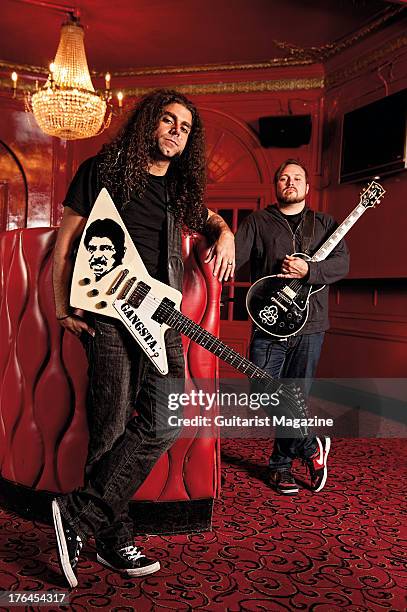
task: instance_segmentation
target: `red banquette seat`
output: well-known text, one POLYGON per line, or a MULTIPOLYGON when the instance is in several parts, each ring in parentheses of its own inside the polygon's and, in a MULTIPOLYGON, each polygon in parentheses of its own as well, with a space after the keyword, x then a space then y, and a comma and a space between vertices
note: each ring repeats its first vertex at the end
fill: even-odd
MULTIPOLYGON (((52 286, 52 255, 58 228, 31 228, 0 233, 0 390, 0 503, 31 517, 49 520, 49 502, 53 494, 68 492, 81 485, 87 449, 87 431, 85 401, 87 382, 87 362, 82 346, 77 338, 63 331, 55 319, 52 286)), ((216 436, 202 436, 197 427, 195 432, 179 439, 167 453, 162 456, 142 486, 135 494, 131 506, 139 532, 162 533, 197 531, 210 528, 212 506, 219 489, 220 470, 219 459, 219 441, 216 436)), ((185 271, 182 311, 215 335, 219 335, 219 309, 221 285, 212 275, 211 265, 203 263, 206 245, 202 235, 184 236, 183 243, 185 271)), ((215 357, 185 337, 186 378, 217 380, 217 363, 215 357)))

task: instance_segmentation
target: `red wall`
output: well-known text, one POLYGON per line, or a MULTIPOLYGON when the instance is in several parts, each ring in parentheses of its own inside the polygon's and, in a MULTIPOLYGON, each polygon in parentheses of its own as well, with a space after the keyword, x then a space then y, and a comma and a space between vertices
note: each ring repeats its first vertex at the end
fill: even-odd
MULTIPOLYGON (((351 230, 347 238, 351 254, 351 265, 349 279, 340 283, 331 294, 331 330, 327 337, 319 370, 320 376, 351 377, 407 377, 407 267, 404 252, 407 218, 407 171, 383 178, 380 182, 387 192, 378 208, 368 210, 351 230)), ((381 34, 341 55, 327 65, 327 83, 331 74, 342 72, 343 79, 329 87, 324 98, 324 140, 322 144, 322 180, 327 186, 323 199, 323 208, 341 221, 359 201, 360 184, 339 185, 341 121, 344 113, 407 87, 407 48, 396 44, 402 32, 397 26, 391 33, 381 34), (352 65, 364 67, 359 73, 352 73, 352 65)))

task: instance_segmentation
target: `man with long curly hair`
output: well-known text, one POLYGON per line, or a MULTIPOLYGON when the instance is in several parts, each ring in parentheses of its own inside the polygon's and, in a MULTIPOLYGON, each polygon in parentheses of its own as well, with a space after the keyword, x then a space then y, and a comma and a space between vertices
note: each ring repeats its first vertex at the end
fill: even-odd
MULTIPOLYGON (((82 338, 87 353, 89 364, 88 418, 89 444, 84 487, 52 502, 60 565, 70 586, 77 586, 76 566, 83 543, 91 534, 95 536, 98 562, 134 577, 153 573, 160 568, 159 562, 146 556, 134 545, 132 525, 128 509, 129 500, 145 479, 158 459, 172 445, 180 430, 165 424, 166 401, 162 394, 157 393, 157 386, 162 378, 119 321, 101 316, 83 319, 72 313, 69 304, 69 288, 72 271, 71 253, 73 244, 83 230, 100 188, 106 187, 113 199, 150 275, 180 290, 182 285, 181 228, 209 232, 214 240, 206 261, 213 260, 213 273, 221 282, 234 274, 234 237, 221 217, 208 210, 203 203, 205 184, 205 161, 203 127, 195 106, 181 94, 168 90, 159 90, 145 97, 138 103, 126 124, 112 142, 104 146, 98 155, 85 161, 80 167, 71 184, 64 202, 64 213, 54 255, 54 288, 57 318, 64 329, 82 338)), ((170 329, 165 336, 170 379, 184 379, 184 366, 181 339, 178 333, 170 329)))

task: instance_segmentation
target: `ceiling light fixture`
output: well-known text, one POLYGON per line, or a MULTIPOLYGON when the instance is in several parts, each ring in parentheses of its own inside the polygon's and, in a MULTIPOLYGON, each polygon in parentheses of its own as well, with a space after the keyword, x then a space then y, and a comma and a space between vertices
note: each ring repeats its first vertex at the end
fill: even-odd
POLYGON ((105 74, 105 89, 102 93, 95 91, 90 75, 84 47, 84 30, 80 23, 77 11, 69 13, 69 20, 62 24, 61 35, 55 59, 50 66, 50 72, 45 85, 29 96, 28 105, 42 131, 49 135, 70 140, 87 138, 98 135, 109 126, 112 113, 110 82, 110 73, 105 74))

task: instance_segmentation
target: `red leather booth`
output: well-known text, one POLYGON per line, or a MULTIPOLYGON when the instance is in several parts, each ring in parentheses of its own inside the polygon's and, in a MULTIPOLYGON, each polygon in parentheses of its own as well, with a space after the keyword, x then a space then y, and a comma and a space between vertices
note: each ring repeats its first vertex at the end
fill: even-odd
MULTIPOLYGON (((49 502, 53 494, 68 492, 81 485, 87 449, 87 430, 85 404, 87 380, 87 365, 84 352, 78 339, 63 331, 55 319, 52 286, 52 255, 57 233, 57 228, 33 228, 0 233, 0 338, 0 503, 32 518, 49 519, 49 502)), ((152 533, 191 532, 210 528, 213 501, 219 490, 220 467, 219 460, 219 440, 215 437, 201 436, 197 427, 194 436, 182 437, 163 455, 134 497, 131 505, 138 531, 152 533)), ((183 242, 185 267, 183 312, 215 335, 219 335, 219 307, 221 284, 212 276, 211 265, 203 263, 206 246, 202 236, 184 236, 183 242)), ((198 345, 184 338, 187 377, 217 380, 217 359, 198 345)))

